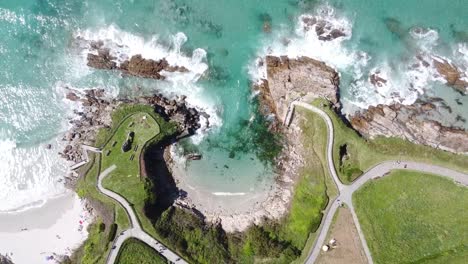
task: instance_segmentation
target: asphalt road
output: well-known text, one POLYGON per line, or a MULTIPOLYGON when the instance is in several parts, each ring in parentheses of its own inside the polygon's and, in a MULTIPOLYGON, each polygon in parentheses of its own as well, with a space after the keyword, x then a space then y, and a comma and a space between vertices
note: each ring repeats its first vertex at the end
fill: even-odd
POLYGON ((399 169, 403 169, 435 174, 449 178, 460 184, 468 186, 468 174, 461 173, 457 171, 442 167, 423 163, 407 161, 387 161, 377 165, 366 172, 354 182, 350 185, 344 185, 337 176, 333 161, 333 143, 334 135, 333 124, 330 118, 325 112, 318 108, 306 103, 296 101, 292 103, 293 106, 299 106, 318 114, 326 122, 328 130, 327 159, 330 173, 339 191, 338 197, 327 207, 326 214, 319 228, 319 233, 306 261, 306 263, 311 264, 315 262, 320 253, 321 248, 324 244, 335 213, 339 206, 343 203, 349 207, 351 212, 365 253, 369 263, 373 263, 372 256, 368 247, 367 242, 360 226, 352 201, 352 197, 353 193, 370 180, 388 175, 391 170, 399 169))

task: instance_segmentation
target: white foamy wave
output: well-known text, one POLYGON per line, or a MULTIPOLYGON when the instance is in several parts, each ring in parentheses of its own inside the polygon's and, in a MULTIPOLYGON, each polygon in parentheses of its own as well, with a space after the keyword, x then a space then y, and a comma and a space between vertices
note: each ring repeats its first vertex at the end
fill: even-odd
MULTIPOLYGON (((337 17, 335 10, 327 5, 318 9, 315 14, 306 14, 299 16, 294 35, 290 37, 284 36, 284 32, 279 32, 274 38, 281 41, 273 41, 274 45, 269 45, 272 40, 266 40, 265 44, 260 52, 259 57, 263 58, 267 55, 272 55, 277 56, 286 55, 289 57, 294 58, 302 56, 306 56, 323 61, 332 66, 338 69, 346 69, 353 66, 358 73, 360 65, 366 65, 369 58, 367 54, 347 49, 343 47, 343 42, 350 39, 352 35, 352 23, 343 17, 337 17), (328 36, 333 29, 341 34, 324 41, 323 36, 328 36), (320 28, 324 28, 322 31, 317 28, 321 22, 320 28)), ((249 67, 251 75, 257 80, 260 78, 266 78, 266 70, 264 65, 259 72, 251 69, 255 68, 249 67)))
MULTIPOLYGON (((295 32, 290 37, 287 32, 278 32, 274 38, 266 40, 255 61, 249 65, 249 72, 253 80, 259 82, 267 78, 266 67, 264 57, 268 55, 295 57, 305 56, 320 60, 333 67, 340 73, 344 73, 348 80, 340 85, 347 85, 345 94, 343 108, 344 112, 351 113, 360 108, 367 108, 371 105, 399 103, 406 104, 412 104, 431 86, 431 82, 443 80, 432 65, 434 51, 439 45, 439 34, 436 30, 416 27, 410 31, 415 49, 411 50, 414 56, 394 64, 393 58, 380 57, 372 58, 365 52, 345 44, 352 38, 352 21, 338 14, 329 4, 317 9, 314 13, 298 16, 295 32), (376 72, 384 81, 373 83, 371 77, 376 72)), ((466 46, 459 45, 458 49, 460 54, 466 54, 466 46)))
POLYGON ((46 149, 45 146, 29 147, 27 148, 17 147, 14 141, 6 139, 0 139, 0 199, 2 202, 0 205, 0 212, 11 211, 20 211, 25 210, 31 207, 39 207, 44 203, 46 199, 63 193, 65 189, 60 179, 65 175, 67 168, 63 161, 56 154, 59 148, 58 142, 51 142, 53 145, 52 149, 46 149))
MULTIPOLYGON (((213 98, 200 86, 196 83, 203 74, 207 71, 208 67, 206 60, 206 51, 200 48, 193 50, 191 57, 184 53, 181 48, 187 42, 187 37, 184 33, 180 32, 172 36, 170 45, 165 45, 160 41, 158 35, 153 35, 149 39, 121 30, 115 24, 108 27, 95 30, 88 29, 79 31, 75 34, 75 38, 86 40, 88 42, 93 42, 102 41, 105 48, 109 48, 112 56, 117 58, 117 63, 121 63, 134 55, 140 54, 143 58, 157 60, 166 59, 170 65, 177 66, 184 66, 189 72, 170 72, 164 71, 160 73, 166 77, 165 82, 158 83, 158 90, 167 96, 182 95, 187 96, 186 101, 189 105, 198 109, 208 114, 208 116, 201 116, 201 127, 191 139, 196 144, 200 143, 208 132, 221 126, 223 121, 220 116, 222 109, 219 105, 217 98, 213 98)), ((93 52, 88 48, 83 49, 82 57, 85 61, 88 53, 93 52)))
POLYGON ((11 23, 18 23, 25 26, 26 22, 24 15, 19 15, 12 11, 7 9, 1 8, 0 9, 0 20, 5 21, 11 23))
POLYGON ((459 58, 459 60, 461 67, 461 71, 463 71, 464 75, 461 79, 467 82, 468 82, 468 44, 466 43, 459 43, 458 42, 457 47, 455 50, 459 53, 454 55, 457 58, 459 58))
POLYGON ((439 39, 439 34, 436 30, 432 29, 428 29, 419 27, 415 27, 410 30, 410 34, 414 40, 416 40, 419 49, 428 52, 432 51, 433 47, 437 44, 437 42, 439 39))
MULTIPOLYGON (((209 68, 205 62, 206 58, 206 52, 202 49, 195 49, 191 57, 188 56, 181 51, 181 47, 187 41, 187 37, 184 33, 180 32, 172 36, 172 45, 166 46, 160 43, 158 35, 154 35, 149 39, 124 31, 114 25, 96 30, 89 29, 77 31, 73 37, 85 40, 89 42, 95 42, 102 41, 105 48, 109 48, 111 55, 117 58, 116 61, 119 64, 133 56, 138 54, 147 59, 159 60, 165 58, 171 66, 183 66, 193 73, 192 77, 195 81, 209 68)), ((84 59, 88 53, 96 52, 86 49, 83 51, 84 59)))

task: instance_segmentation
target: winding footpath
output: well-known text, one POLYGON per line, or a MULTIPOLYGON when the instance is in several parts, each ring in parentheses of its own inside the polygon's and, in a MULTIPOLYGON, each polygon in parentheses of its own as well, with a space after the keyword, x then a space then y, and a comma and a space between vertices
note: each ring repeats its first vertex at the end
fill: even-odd
MULTIPOLYGON (((327 153, 327 161, 330 173, 340 193, 333 202, 327 207, 325 216, 319 228, 319 233, 315 241, 312 249, 307 258, 306 263, 311 264, 315 262, 320 253, 321 248, 324 244, 330 227, 332 223, 333 217, 341 204, 346 204, 349 208, 352 214, 364 251, 369 263, 374 263, 364 235, 358 220, 352 201, 352 197, 353 193, 370 180, 386 176, 391 170, 400 169, 405 169, 440 175, 451 179, 460 184, 468 186, 468 174, 461 173, 453 170, 438 166, 423 163, 406 161, 387 161, 379 164, 367 171, 363 175, 350 185, 344 185, 338 178, 333 161, 333 149, 334 133, 333 124, 329 116, 322 110, 309 104, 298 101, 291 102, 290 107, 300 106, 317 114, 326 122, 328 130, 327 153)), ((289 124, 292 114, 287 116, 285 123, 289 124)))
POLYGON ((117 257, 120 249, 125 240, 132 237, 140 240, 147 244, 158 252, 169 261, 172 263, 183 264, 188 263, 180 257, 175 253, 166 247, 142 230, 141 226, 135 213, 133 209, 129 203, 121 196, 107 189, 102 186, 102 180, 110 173, 115 169, 116 169, 116 165, 112 165, 101 173, 98 178, 97 186, 100 192, 113 199, 123 206, 127 213, 130 219, 131 224, 131 228, 124 231, 119 234, 114 241, 112 248, 107 258, 106 264, 114 264, 117 257))

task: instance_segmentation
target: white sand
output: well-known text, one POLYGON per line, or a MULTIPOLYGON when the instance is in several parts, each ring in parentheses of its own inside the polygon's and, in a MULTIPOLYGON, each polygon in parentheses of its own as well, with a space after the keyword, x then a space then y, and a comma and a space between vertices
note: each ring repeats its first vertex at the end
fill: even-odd
POLYGON ((42 207, 32 209, 19 213, 9 213, 0 214, 0 254, 9 256, 15 264, 27 264, 54 263, 56 262, 45 258, 56 255, 70 255, 73 249, 76 249, 87 237, 87 228, 88 224, 91 220, 89 213, 85 210, 83 202, 79 199, 75 193, 70 191, 59 197, 51 199, 42 207))
POLYGON ((187 172, 176 164, 172 164, 171 170, 179 189, 185 191, 187 195, 185 198, 179 198, 177 202, 185 207, 192 207, 199 211, 205 216, 207 221, 214 223, 220 221, 223 228, 226 232, 244 231, 253 223, 259 224, 263 221, 265 217, 271 219, 277 219, 285 214, 291 197, 291 193, 290 189, 292 184, 285 184, 273 183, 270 189, 260 190, 255 192, 235 193, 221 193, 205 190, 197 186, 197 188, 186 183, 187 172))

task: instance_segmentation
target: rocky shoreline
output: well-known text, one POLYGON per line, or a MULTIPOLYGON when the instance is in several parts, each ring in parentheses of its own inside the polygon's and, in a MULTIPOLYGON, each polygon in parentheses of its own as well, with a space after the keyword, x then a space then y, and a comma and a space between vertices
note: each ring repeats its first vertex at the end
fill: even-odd
POLYGON ((445 107, 442 101, 425 101, 419 100, 411 105, 405 105, 399 104, 371 106, 366 110, 357 113, 349 118, 353 128, 357 130, 360 134, 368 138, 374 138, 378 136, 402 138, 414 143, 425 145, 456 153, 468 154, 468 131, 461 128, 442 125, 439 121, 435 120, 434 117, 443 117, 440 111, 445 107))
MULTIPOLYGON (((333 104, 336 112, 345 120, 349 120, 351 126, 364 137, 373 138, 377 136, 394 137, 402 138, 417 144, 425 145, 456 153, 468 153, 468 131, 462 128, 444 125, 439 121, 444 119, 443 111, 451 113, 451 109, 441 98, 433 98, 419 99, 413 105, 394 104, 373 106, 347 117, 342 116, 340 109, 339 92, 339 77, 336 71, 323 63, 306 57, 300 57, 296 59, 292 59, 285 57, 266 56, 265 61, 268 77, 254 88, 259 91, 260 110, 266 115, 274 115, 278 121, 284 122, 289 104, 294 100, 311 101, 315 98, 325 98, 333 104)), ((460 70, 447 61, 434 59, 435 66, 439 73, 447 79, 447 84, 462 92, 468 87, 460 70)), ((380 77, 378 72, 370 76, 369 81, 375 85, 384 85, 386 80, 380 77)), ((462 117, 457 116, 456 122, 467 122, 462 117)))
POLYGON ((265 59, 260 61, 261 65, 265 64, 267 71, 267 79, 262 80, 260 84, 255 85, 254 90, 259 92, 258 98, 260 103, 260 110, 263 115, 274 115, 276 121, 283 123, 285 119, 289 105, 293 101, 302 98, 311 100, 313 98, 324 98, 333 103, 339 109, 339 75, 335 70, 324 63, 307 57, 300 57, 296 59, 291 59, 285 56, 277 57, 267 55, 265 59))
MULTIPOLYGON (((194 134, 196 130, 200 128, 200 116, 209 117, 207 114, 192 107, 188 106, 183 96, 173 99, 169 99, 160 94, 156 94, 152 96, 146 96, 133 99, 108 99, 103 89, 93 89, 81 91, 66 88, 66 99, 81 104, 81 109, 73 111, 77 117, 70 120, 71 127, 62 139, 66 144, 64 150, 58 154, 69 162, 78 163, 85 161, 86 155, 83 150, 82 145, 94 146, 97 134, 99 129, 110 129, 112 124, 112 112, 122 105, 137 104, 149 105, 154 108, 156 113, 160 114, 164 119, 172 121, 176 123, 179 130, 177 136, 181 137, 194 134)), ((73 186, 77 179, 75 174, 75 177, 67 177, 67 184, 73 186)))
MULTIPOLYGON (((253 223, 260 224, 266 219, 278 219, 284 216, 288 210, 299 170, 305 165, 304 159, 305 151, 301 140, 302 132, 296 117, 286 130, 284 124, 289 105, 295 100, 311 101, 315 98, 324 98, 332 103, 336 112, 341 115, 341 106, 339 96, 339 74, 331 67, 322 62, 306 57, 295 58, 268 56, 259 61, 260 66, 266 66, 267 77, 253 87, 257 91, 261 114, 271 117, 271 129, 284 135, 285 140, 283 153, 277 158, 276 167, 279 174, 274 185, 263 200, 255 202, 246 212, 234 213, 223 210, 208 211, 198 207, 189 197, 179 197, 173 205, 190 210, 209 222, 221 224, 227 232, 243 231, 253 223)), ((364 110, 349 117, 350 125, 363 136, 370 138, 377 136, 400 137, 418 144, 422 144, 458 153, 468 153, 468 131, 458 128, 445 126, 441 123, 427 117, 439 115, 438 109, 446 107, 441 101, 424 102, 420 100, 410 106, 398 104, 387 106, 381 105, 364 110)), ((66 159, 77 163, 83 160, 81 144, 94 145, 98 128, 111 128, 111 114, 121 103, 150 105, 166 119, 175 121, 180 129, 180 136, 192 135, 200 126, 201 115, 208 121, 208 115, 188 106, 185 101, 185 96, 170 100, 160 95, 130 99, 107 99, 103 90, 87 90, 82 92, 68 89, 66 96, 68 100, 82 103, 82 110, 76 113, 79 118, 71 120, 72 128, 63 138, 68 144, 60 155, 66 159)), ((155 79, 165 79, 163 72, 186 72, 186 68, 168 65, 165 59, 157 61, 146 59, 136 55, 119 64, 101 42, 90 43, 95 52, 88 54, 88 65, 93 68, 111 70, 120 70, 122 74, 155 79)), ((344 36, 328 29, 323 24, 323 29, 317 28, 319 22, 310 18, 304 18, 305 26, 313 27, 319 34, 331 39, 344 36)), ((453 77, 452 70, 457 70, 443 65, 441 75, 453 79, 452 87, 465 87, 461 75, 453 77)), ((177 167, 171 161, 170 155, 163 156, 176 182, 182 181, 173 174, 177 167)), ((375 85, 385 85, 386 80, 377 73, 368 80, 375 85)), ((177 184, 177 189, 186 188, 177 184)))

